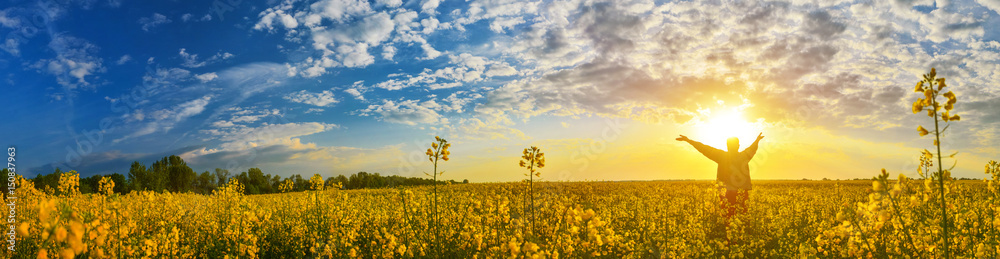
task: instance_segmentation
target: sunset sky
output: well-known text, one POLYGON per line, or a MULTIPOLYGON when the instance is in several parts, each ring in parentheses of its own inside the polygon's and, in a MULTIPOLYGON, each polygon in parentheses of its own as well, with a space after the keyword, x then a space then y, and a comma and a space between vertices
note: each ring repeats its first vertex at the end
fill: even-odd
POLYGON ((444 178, 476 182, 520 180, 524 172, 517 164, 522 148, 539 145, 548 159, 541 178, 549 181, 696 179, 714 179, 716 166, 685 143, 673 140, 680 134, 723 148, 726 136, 739 136, 745 148, 760 131, 765 136, 750 169, 754 179, 871 178, 882 169, 915 177, 920 149, 933 149, 931 137, 918 137, 917 125, 933 128, 933 119, 910 111, 911 104, 922 95, 913 92, 914 85, 934 66, 958 97, 956 110, 963 120, 952 124, 943 140, 942 152, 959 151, 954 176, 982 178, 986 161, 1000 159, 1000 9, 1000 2, 989 0, 801 1, 753 3, 746 1, 624 1, 381 0, 257 1, 245 0, 161 1, 102 0, 5 0, 0 6, 0 92, 2 98, 0 144, 16 146, 19 172, 29 177, 56 169, 77 170, 83 175, 126 173, 132 160, 147 163, 176 153, 198 172, 225 167, 237 173, 253 166, 280 176, 321 174, 327 177, 364 171, 386 175, 419 176, 432 169, 423 152, 436 135, 452 141, 451 160, 442 164, 444 178))

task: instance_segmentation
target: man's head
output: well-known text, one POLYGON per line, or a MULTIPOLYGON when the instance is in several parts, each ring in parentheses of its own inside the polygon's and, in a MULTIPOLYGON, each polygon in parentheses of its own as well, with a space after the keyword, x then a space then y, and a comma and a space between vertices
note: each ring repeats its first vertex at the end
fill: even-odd
POLYGON ((727 146, 729 151, 732 152, 738 152, 739 148, 739 141, 737 137, 731 137, 727 139, 727 146))

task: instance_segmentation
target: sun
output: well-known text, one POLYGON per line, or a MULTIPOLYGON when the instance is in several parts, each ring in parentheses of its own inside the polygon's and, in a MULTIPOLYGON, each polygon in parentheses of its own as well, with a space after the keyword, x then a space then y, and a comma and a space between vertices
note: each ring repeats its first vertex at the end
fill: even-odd
POLYGON ((696 123, 697 136, 696 140, 708 145, 724 150, 727 150, 726 140, 731 137, 739 137, 741 150, 750 145, 756 136, 758 129, 757 125, 746 121, 743 114, 739 109, 721 109, 713 111, 709 111, 705 113, 707 119, 696 123))

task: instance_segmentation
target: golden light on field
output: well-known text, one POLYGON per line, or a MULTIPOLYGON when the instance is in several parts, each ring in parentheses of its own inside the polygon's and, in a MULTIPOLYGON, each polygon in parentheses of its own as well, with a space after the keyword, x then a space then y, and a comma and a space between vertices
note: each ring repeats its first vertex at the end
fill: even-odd
POLYGON ((761 130, 759 123, 752 123, 747 121, 740 107, 732 108, 727 107, 722 109, 710 110, 702 110, 705 119, 695 123, 696 133, 691 135, 693 139, 703 143, 723 150, 727 149, 726 144, 726 140, 731 137, 736 137, 740 139, 740 145, 741 149, 750 145, 761 130))

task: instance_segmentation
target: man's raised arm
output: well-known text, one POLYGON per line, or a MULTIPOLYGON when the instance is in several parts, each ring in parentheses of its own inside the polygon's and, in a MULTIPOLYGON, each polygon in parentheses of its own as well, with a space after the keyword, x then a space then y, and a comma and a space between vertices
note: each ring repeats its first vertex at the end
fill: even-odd
POLYGON ((759 134, 754 142, 747 148, 743 151, 741 153, 749 159, 753 157, 758 149, 758 145, 759 141, 763 138, 762 133, 759 133, 759 134))
POLYGON ((679 135, 681 136, 675 140, 684 141, 690 144, 694 147, 701 153, 710 159, 716 162, 719 162, 723 155, 724 151, 717 149, 696 141, 694 141, 683 135, 679 135))

